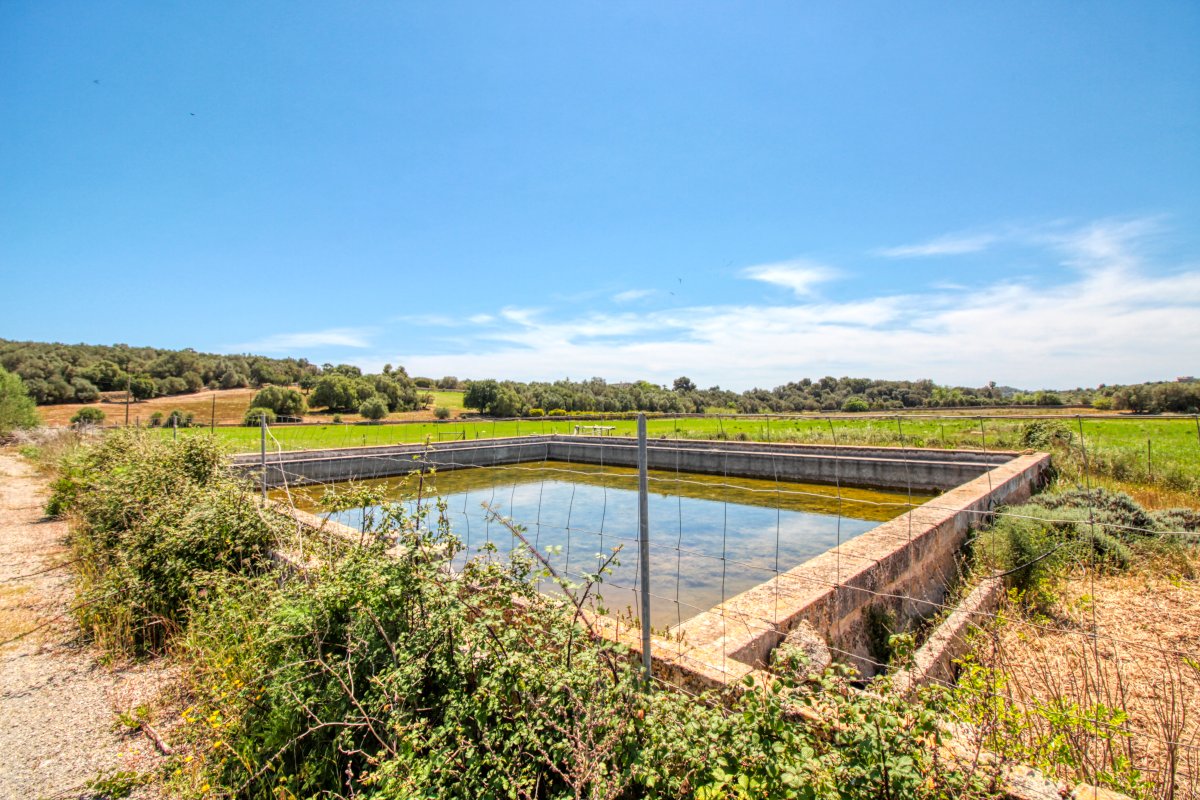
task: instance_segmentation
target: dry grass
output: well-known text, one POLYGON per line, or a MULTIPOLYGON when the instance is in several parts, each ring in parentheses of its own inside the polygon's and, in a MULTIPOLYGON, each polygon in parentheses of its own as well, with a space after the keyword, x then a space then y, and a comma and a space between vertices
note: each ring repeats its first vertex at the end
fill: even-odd
MULTIPOLYGON (((155 410, 165 415, 176 409, 193 414, 197 425, 207 425, 212 423, 215 397, 215 420, 217 425, 240 424, 258 389, 241 388, 155 398, 131 403, 129 409, 129 424, 147 424, 155 410)), ((119 393, 107 393, 113 397, 113 401, 87 404, 70 404, 39 406, 38 411, 47 426, 67 426, 74 414, 83 407, 98 407, 106 413, 105 425, 122 425, 125 420, 124 396, 119 393)), ((433 421, 435 417, 433 408, 390 414, 387 420, 410 421, 433 421)), ((326 410, 308 411, 304 418, 307 422, 330 423, 335 413, 326 410)), ((457 406, 448 404, 451 420, 460 417, 464 412, 460 400, 457 406)), ((361 421, 362 417, 355 413, 344 413, 339 416, 346 423, 361 421)), ((440 399, 449 393, 442 392, 435 395, 440 399)))
MULTIPOLYGON (((1003 692, 1019 708, 1047 707, 1093 709, 1100 705, 1119 714, 1107 722, 1090 723, 1086 718, 1058 729, 1071 731, 1060 738, 1061 747, 1077 762, 1076 772, 1093 781, 1123 756, 1152 783, 1147 796, 1166 799, 1200 798, 1200 581, 1147 568, 1138 574, 1093 577, 1082 573, 1060 586, 1058 605, 1049 620, 1023 621, 1017 613, 997 629, 993 647, 983 660, 1010 678, 1003 692), (1118 735, 1106 736, 1087 732, 1089 725, 1118 735)), ((1032 730, 1029 735, 1050 738, 1050 723, 1044 731, 1032 730)), ((1200 561, 1200 554, 1192 554, 1193 562, 1200 561)))
MULTIPOLYGON (((175 408, 193 415, 198 423, 209 423, 212 417, 215 397, 216 424, 240 423, 257 389, 235 389, 199 392, 191 394, 162 397, 131 403, 129 407, 129 418, 131 426, 139 420, 145 426, 151 414, 158 410, 165 415, 175 408)), ((60 426, 69 424, 70 417, 85 406, 98 407, 107 415, 106 424, 123 424, 125 419, 125 405, 123 401, 117 402, 103 402, 87 404, 69 404, 41 406, 37 409, 47 425, 60 426)))

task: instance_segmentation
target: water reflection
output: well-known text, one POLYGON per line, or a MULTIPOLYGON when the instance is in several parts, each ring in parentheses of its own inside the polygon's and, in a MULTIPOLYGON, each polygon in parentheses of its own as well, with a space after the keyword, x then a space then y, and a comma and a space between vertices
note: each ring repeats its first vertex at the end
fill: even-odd
MULTIPOLYGON (((909 494, 836 487, 657 471, 650 472, 651 618, 656 629, 674 625, 809 559, 907 510, 909 494)), ((435 494, 445 500, 453 529, 467 547, 460 560, 476 555, 491 542, 503 556, 519 543, 503 524, 488 519, 485 505, 522 526, 529 541, 561 572, 577 579, 583 571, 593 571, 614 546, 623 545, 619 560, 599 591, 605 607, 619 611, 636 608, 637 556, 637 477, 633 469, 553 462, 444 472, 423 481, 424 504, 435 494)), ((412 478, 367 482, 385 490, 388 498, 414 506, 417 485, 412 478)), ((316 512, 324 487, 291 490, 296 505, 316 512)), ((333 514, 340 522, 357 528, 362 522, 362 510, 333 514)), ((931 495, 914 494, 911 502, 922 503, 931 495)))

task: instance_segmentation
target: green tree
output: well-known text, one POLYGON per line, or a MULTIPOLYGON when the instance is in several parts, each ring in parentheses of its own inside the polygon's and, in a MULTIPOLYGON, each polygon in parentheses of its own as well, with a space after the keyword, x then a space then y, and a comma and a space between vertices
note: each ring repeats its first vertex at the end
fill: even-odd
POLYGON ((276 422, 276 414, 271 408, 261 407, 252 407, 247 410, 243 420, 243 425, 249 427, 259 427, 264 416, 268 425, 272 424, 276 422))
POLYGON ((104 422, 106 416, 103 410, 99 408, 90 406, 79 409, 70 419, 71 423, 78 426, 91 425, 98 425, 104 422))
POLYGON ((360 415, 366 419, 374 421, 380 420, 386 417, 388 413, 388 408, 386 403, 380 398, 376 396, 368 399, 361 404, 358 410, 360 415))
POLYGON ((869 410, 870 406, 866 399, 860 396, 855 395, 847 398, 842 404, 841 409, 844 412, 865 412, 869 410))
POLYGON ((252 408, 269 408, 277 415, 299 417, 307 410, 304 398, 298 390, 278 386, 267 386, 257 393, 250 404, 252 408))
POLYGON ((369 383, 360 378, 353 378, 337 373, 323 376, 319 379, 311 394, 311 406, 316 407, 324 407, 332 411, 354 411, 364 402, 375 394, 375 388, 369 383))
POLYGON ((20 377, 0 367, 0 436, 8 435, 14 430, 36 427, 40 422, 33 400, 20 377))

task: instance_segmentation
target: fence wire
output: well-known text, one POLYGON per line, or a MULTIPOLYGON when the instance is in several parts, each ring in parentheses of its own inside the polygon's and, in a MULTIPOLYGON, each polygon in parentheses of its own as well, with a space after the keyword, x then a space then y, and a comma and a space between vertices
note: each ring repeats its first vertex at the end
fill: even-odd
MULTIPOLYGON (((1054 703, 1084 700, 1064 727, 1130 743, 1147 775, 1173 773, 1186 784, 1200 782, 1200 724, 1191 716, 1176 724, 1153 719, 1123 680, 1137 674, 1148 692, 1192 708, 1200 701, 1200 653, 1185 630, 1180 647, 1139 634, 1138 620, 1106 617, 1113 576, 1106 573, 1104 548, 1120 542, 1181 548, 1183 561, 1195 564, 1200 511, 1149 524, 1115 517, 1097 488, 1145 481, 1149 488, 1186 495, 1189 465, 1200 459, 1200 421, 1186 416, 1162 421, 1170 425, 1196 423, 1195 439, 1184 438, 1173 428, 1154 446, 1148 436, 1143 468, 1124 437, 1115 445, 1101 441, 1092 417, 1043 415, 1002 416, 910 415, 876 419, 895 428, 888 432, 838 415, 819 418, 820 440, 810 419, 765 416, 752 421, 728 417, 653 419, 654 441, 673 463, 650 472, 649 598, 642 598, 633 468, 611 464, 602 441, 629 431, 624 420, 605 421, 610 430, 584 431, 579 421, 497 421, 408 431, 410 438, 390 432, 368 443, 368 434, 348 434, 343 446, 394 443, 426 444, 438 453, 432 493, 447 501, 466 557, 502 558, 523 546, 513 534, 494 531, 498 516, 525 530, 532 547, 564 577, 583 584, 598 579, 594 572, 616 545, 624 561, 601 579, 595 607, 627 632, 648 624, 673 663, 738 682, 750 668, 775 670, 769 656, 749 665, 723 645, 742 632, 783 641, 799 616, 790 598, 819 591, 849 592, 886 608, 911 609, 911 620, 882 620, 884 634, 919 633, 956 611, 970 617, 976 638, 967 669, 983 669, 984 680, 966 683, 934 673, 925 679, 959 698, 948 706, 963 724, 980 724, 981 717, 963 711, 972 707, 994 713, 996 702, 1046 717, 1054 703), (1002 563, 1002 537, 987 533, 1002 524, 1086 527, 1089 548, 1067 559, 1061 570, 1082 579, 1087 591, 1073 599, 1081 613, 1021 612, 1021 601, 1004 600, 995 608, 963 609, 959 602, 981 575, 961 563, 932 577, 942 592, 916 594, 847 581, 879 558, 853 546, 861 535, 913 547, 915 533, 929 515, 961 514, 973 531, 963 539, 967 552, 985 542, 992 565, 1002 563), (915 449, 931 446, 994 455, 1019 449, 1051 449, 1080 486, 1083 505, 965 508, 914 488, 915 449), (669 444, 699 438, 707 430, 726 442, 756 422, 764 442, 822 445, 848 457, 858 448, 898 444, 904 480, 895 492, 869 494, 844 481, 842 457, 833 457, 833 485, 800 484, 781 479, 778 450, 766 449, 772 477, 752 480, 735 477, 729 448, 715 448, 719 468, 703 476, 684 470, 684 449, 669 444), (482 468, 437 448, 437 443, 501 438, 521 450, 517 463, 482 468), (697 619, 719 627, 716 651, 697 656, 689 623, 697 619), (769 582, 770 607, 757 616, 738 609, 739 598, 769 582), (544 445, 507 438, 558 435, 565 443, 563 460, 549 461, 544 445), (833 562, 832 579, 796 567, 827 551, 833 562), (1030 441, 1014 440, 1014 421, 1026 434, 1031 423, 1049 423, 1030 441), (1097 706, 1135 712, 1105 717, 1097 706), (650 619, 639 618, 643 599, 649 599, 650 619), (1043 661, 1019 663, 1032 652, 1043 661), (1164 683, 1163 669, 1178 677, 1164 683)), ((281 503, 313 511, 312 499, 328 487, 288 464, 289 451, 327 444, 327 434, 299 435, 268 428, 271 452, 267 460, 281 503)), ((830 636, 832 657, 884 675, 908 663, 867 647, 843 648, 830 636)), ((400 475, 425 463, 411 454, 355 452, 364 474, 400 475)), ((1073 540, 1036 545, 1004 570, 1003 579, 1031 570, 1079 543, 1073 540)), ((994 497, 991 462, 980 473, 994 497)), ((542 579, 541 590, 556 592, 555 582, 542 579)), ((655 676, 658 686, 682 689, 655 676)), ((347 511, 340 520, 356 524, 347 511)))

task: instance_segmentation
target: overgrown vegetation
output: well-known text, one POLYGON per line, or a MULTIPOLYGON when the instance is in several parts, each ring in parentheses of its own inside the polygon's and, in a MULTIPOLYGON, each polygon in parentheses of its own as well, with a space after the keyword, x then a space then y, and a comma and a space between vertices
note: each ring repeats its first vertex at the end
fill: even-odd
MULTIPOLYGON (((1086 781, 1140 798, 1186 798, 1176 791, 1197 776, 1196 759, 1185 749, 1196 728, 1188 721, 1188 673, 1200 667, 1154 637, 1143 645, 1129 641, 1144 620, 1109 617, 1101 631, 1096 615, 1098 585, 1124 574, 1140 575, 1136 583, 1168 580, 1184 588, 1197 579, 1196 538, 1200 533, 1200 510, 1189 508, 1150 511, 1122 492, 1075 487, 1061 478, 1055 487, 1024 504, 1003 509, 992 526, 982 533, 972 549, 982 573, 1002 573, 1010 593, 995 619, 983 624, 974 651, 963 660, 957 685, 944 693, 951 716, 969 725, 981 744, 1000 756, 1038 767, 1059 778, 1086 781), (1134 667, 1118 652, 1131 647, 1134 667), (1140 675, 1135 686, 1128 672, 1140 675)), ((1041 445, 1062 440, 1062 431, 1045 425, 1025 430, 1030 439, 1041 445)))
MULTIPOLYGON (((185 742, 166 773, 173 792, 185 796, 278 797, 937 798, 988 796, 993 783, 987 772, 943 760, 937 716, 924 707, 851 689, 851 677, 837 667, 813 682, 781 679, 765 689, 748 686, 732 701, 715 694, 694 698, 666 687, 648 690, 626 651, 591 632, 587 618, 535 590, 537 563, 519 551, 505 560, 490 552, 453 575, 445 567, 462 546, 450 530, 443 506, 386 506, 373 520, 363 547, 347 545, 300 576, 271 571, 265 549, 284 535, 254 503, 245 485, 230 475, 210 437, 170 441, 119 430, 66 459, 51 505, 72 515, 81 570, 81 620, 102 644, 126 653, 162 652, 169 640, 184 664, 191 704, 183 713, 185 742)), ((121 774, 121 787, 141 778, 121 774)))
POLYGON ((218 444, 210 437, 184 438, 175 443, 134 431, 119 430, 70 452, 63 460, 46 511, 53 516, 68 514, 72 520, 72 545, 79 564, 80 588, 79 620, 83 628, 108 648, 135 655, 162 651, 171 635, 186 625, 194 603, 221 574, 256 575, 269 569, 268 548, 282 536, 282 522, 253 505, 247 484, 230 473, 218 444))
POLYGON ((12 431, 35 427, 39 422, 33 399, 29 395, 27 388, 20 377, 0 367, 0 438, 9 435, 12 431))

